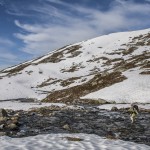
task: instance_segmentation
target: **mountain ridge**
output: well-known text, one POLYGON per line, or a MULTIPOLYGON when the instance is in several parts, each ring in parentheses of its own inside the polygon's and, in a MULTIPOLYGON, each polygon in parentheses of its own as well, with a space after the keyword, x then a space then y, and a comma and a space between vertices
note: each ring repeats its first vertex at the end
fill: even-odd
MULTIPOLYGON (((150 72, 149 67, 150 69, 150 29, 145 29, 145 30, 126 32, 113 33, 108 35, 101 36, 96 38, 69 45, 49 53, 41 57, 4 70, 0 71, 0 89, 2 89, 0 95, 0 99, 32 98, 42 100, 48 102, 58 102, 71 103, 83 100, 83 101, 87 101, 91 99, 97 100, 101 102, 115 102, 119 103, 126 102, 126 103, 131 102, 150 102, 148 98, 149 94, 147 94, 150 87, 148 81, 150 81, 150 77, 149 76, 150 72), (129 92, 127 89, 121 89, 125 91, 122 95, 117 97, 110 96, 108 97, 106 93, 110 94, 109 86, 113 92, 113 86, 116 90, 118 85, 119 90, 121 85, 126 82, 131 88, 129 92), (130 79, 130 75, 133 80, 135 75, 137 78, 131 86, 128 82, 130 79), (137 87, 137 91, 134 95, 128 93, 133 92, 137 87), (138 92, 143 94, 140 96, 136 96, 138 92), (145 98, 141 99, 143 95, 147 95, 145 98), (138 84, 135 83, 137 79, 138 84), (142 81, 138 81, 139 78, 142 81), (95 97, 92 95, 97 95, 95 97), (147 86, 145 85, 147 82, 147 86), (140 97, 140 101, 138 100, 140 97)), ((117 89, 115 92, 117 96, 117 89)))

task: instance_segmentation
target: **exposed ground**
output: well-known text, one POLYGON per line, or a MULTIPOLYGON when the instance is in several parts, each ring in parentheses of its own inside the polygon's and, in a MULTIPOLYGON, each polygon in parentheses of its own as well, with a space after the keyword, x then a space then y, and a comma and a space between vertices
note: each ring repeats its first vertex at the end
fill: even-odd
POLYGON ((101 110, 96 107, 82 106, 66 107, 50 106, 52 107, 47 107, 35 109, 28 111, 12 111, 8 110, 9 117, 5 120, 0 121, 1 126, 0 133, 6 135, 13 137, 23 137, 41 134, 56 133, 83 133, 96 134, 113 140, 118 139, 140 143, 150 145, 150 110, 141 109, 136 121, 133 125, 129 119, 128 108, 124 109, 122 108, 118 110, 114 108, 110 111, 106 110, 101 110), (2 123, 4 125, 2 128, 2 123), (17 125, 15 126, 11 124, 17 125))

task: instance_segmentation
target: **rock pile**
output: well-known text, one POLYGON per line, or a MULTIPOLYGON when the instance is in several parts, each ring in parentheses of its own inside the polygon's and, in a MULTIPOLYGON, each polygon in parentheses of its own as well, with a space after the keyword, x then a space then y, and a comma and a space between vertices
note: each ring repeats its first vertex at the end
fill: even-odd
POLYGON ((8 115, 8 112, 10 113, 11 114, 11 111, 10 110, 7 112, 5 109, 0 109, 0 133, 1 137, 3 135, 12 135, 16 133, 19 129, 19 124, 18 119, 19 121, 19 116, 17 114, 15 115, 8 115))
POLYGON ((131 122, 129 118, 129 114, 128 114, 126 109, 119 109, 113 108, 112 111, 105 110, 101 110, 96 107, 75 107, 77 108, 52 106, 48 107, 34 109, 27 111, 22 111, 0 110, 2 115, 0 122, 0 135, 7 135, 13 137, 21 137, 35 135, 39 134, 58 133, 82 133, 97 134, 97 135, 112 139, 119 139, 136 142, 145 144, 150 145, 150 111, 142 111, 136 120, 135 124, 131 124, 131 122))

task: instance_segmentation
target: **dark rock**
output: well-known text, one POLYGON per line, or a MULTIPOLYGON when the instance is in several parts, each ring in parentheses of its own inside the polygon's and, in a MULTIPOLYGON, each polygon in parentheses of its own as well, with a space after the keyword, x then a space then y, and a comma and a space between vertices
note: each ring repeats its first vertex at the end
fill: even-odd
POLYGON ((6 110, 4 109, 0 109, 0 117, 8 117, 8 114, 6 110))
POLYGON ((111 111, 118 111, 118 108, 114 106, 114 107, 111 108, 111 111))
POLYGON ((77 127, 79 129, 85 129, 86 128, 86 124, 84 123, 79 123, 77 127))
POLYGON ((49 123, 54 124, 56 124, 60 122, 60 118, 58 117, 50 117, 49 123))

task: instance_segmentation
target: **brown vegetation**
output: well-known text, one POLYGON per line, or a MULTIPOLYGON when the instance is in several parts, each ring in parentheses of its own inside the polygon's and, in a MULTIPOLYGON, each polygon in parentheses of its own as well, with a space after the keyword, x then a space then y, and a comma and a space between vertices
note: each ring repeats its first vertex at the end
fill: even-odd
POLYGON ((71 67, 70 68, 62 69, 61 70, 62 73, 67 72, 73 72, 77 71, 82 68, 84 68, 86 67, 82 65, 82 62, 78 64, 73 63, 71 67))
POLYGON ((131 47, 126 50, 122 51, 122 53, 123 55, 127 55, 132 53, 138 48, 136 47, 131 47))
POLYGON ((107 75, 103 76, 100 74, 96 74, 93 79, 81 85, 75 86, 67 89, 56 91, 55 91, 49 95, 42 101, 47 102, 61 102, 68 103, 68 102, 72 103, 74 99, 75 100, 81 99, 80 98, 80 97, 90 93, 93 92, 94 92, 103 88, 111 85, 115 83, 120 82, 126 79, 126 77, 121 75, 121 73, 119 72, 112 72, 114 73, 105 74, 107 75))
POLYGON ((55 79, 54 78, 50 78, 48 79, 40 84, 41 85, 37 85, 37 87, 41 88, 42 87, 50 85, 52 83, 54 83, 55 79), (51 83, 49 82, 52 81, 51 83))
POLYGON ((150 71, 144 71, 139 74, 146 75, 150 75, 150 71))
POLYGON ((70 78, 66 80, 61 81, 60 85, 64 87, 69 85, 73 83, 77 80, 81 78, 79 77, 73 77, 71 78, 70 78))
POLYGON ((18 66, 12 69, 7 71, 8 70, 1 72, 4 73, 9 73, 6 75, 16 75, 17 74, 25 68, 29 66, 30 64, 31 63, 27 63, 25 64, 21 64, 18 66))

